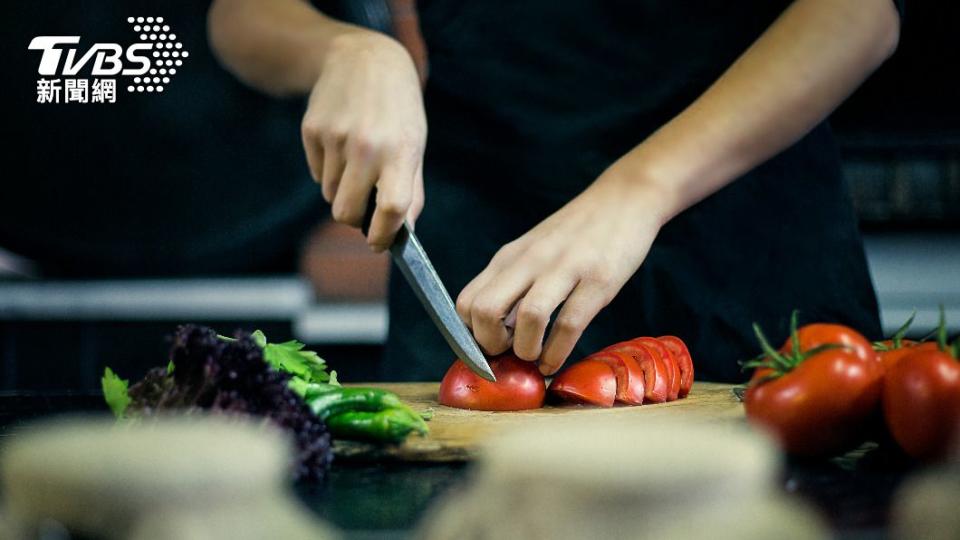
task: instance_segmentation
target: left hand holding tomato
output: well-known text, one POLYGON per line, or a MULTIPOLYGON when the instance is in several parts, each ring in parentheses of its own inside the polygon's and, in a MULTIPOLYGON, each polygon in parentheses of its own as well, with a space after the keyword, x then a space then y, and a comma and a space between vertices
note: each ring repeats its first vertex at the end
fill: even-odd
POLYGON ((457 300, 457 309, 461 317, 472 330, 478 342, 488 354, 499 354, 512 347, 518 357, 528 361, 540 361, 540 371, 549 376, 562 366, 586 327, 600 310, 608 304, 640 266, 661 226, 670 217, 665 209, 669 207, 666 190, 633 174, 624 173, 618 162, 596 180, 588 189, 524 235, 501 248, 485 269, 463 289, 457 300), (515 329, 509 329, 504 319, 515 305, 517 315, 515 329), (544 338, 551 315, 563 303, 545 343, 544 338))

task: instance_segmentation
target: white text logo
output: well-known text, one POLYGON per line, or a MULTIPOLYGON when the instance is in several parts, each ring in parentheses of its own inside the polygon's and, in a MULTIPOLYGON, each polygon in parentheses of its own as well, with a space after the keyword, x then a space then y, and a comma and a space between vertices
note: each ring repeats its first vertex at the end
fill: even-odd
POLYGON ((139 37, 139 42, 124 47, 116 43, 95 43, 83 51, 80 36, 37 36, 29 44, 28 49, 42 51, 38 67, 37 103, 114 103, 116 99, 117 79, 108 77, 130 77, 125 83, 129 93, 163 92, 189 55, 162 17, 128 17, 127 21, 139 37))

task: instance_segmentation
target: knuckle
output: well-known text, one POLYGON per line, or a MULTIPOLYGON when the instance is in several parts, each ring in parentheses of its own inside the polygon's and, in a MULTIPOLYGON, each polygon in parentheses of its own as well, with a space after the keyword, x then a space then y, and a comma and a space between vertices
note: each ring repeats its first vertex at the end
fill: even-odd
POLYGON ((500 263, 510 260, 515 256, 518 250, 518 247, 515 241, 506 244, 499 249, 494 255, 491 260, 491 262, 500 263))
POLYGON ((347 138, 349 131, 348 127, 343 124, 336 123, 324 128, 325 127, 319 127, 319 133, 324 143, 324 144, 331 145, 339 144, 347 138))
POLYGON ((468 296, 461 294, 457 299, 455 305, 456 309, 461 316, 469 315, 471 312, 471 302, 468 296))
POLYGON ((586 325, 584 317, 578 313, 569 313, 558 316, 554 324, 556 329, 559 331, 569 333, 576 333, 581 331, 586 325))
POLYGON ((584 275, 583 280, 590 284, 604 288, 608 287, 613 284, 615 279, 612 271, 605 266, 596 266, 587 270, 584 275))
POLYGON ((400 197, 394 196, 378 202, 377 208, 388 217, 392 218, 401 217, 405 215, 411 204, 411 201, 409 197, 400 197))
POLYGON ((539 324, 545 323, 549 316, 548 308, 541 304, 534 301, 522 301, 517 309, 517 315, 518 319, 539 324))
POLYGON ((375 136, 369 133, 361 133, 354 136, 349 139, 349 151, 354 155, 365 158, 374 155, 377 151, 379 144, 375 136))
POLYGON ((475 301, 472 307, 471 312, 474 317, 485 324, 491 324, 497 321, 500 316, 498 307, 492 303, 484 301, 475 301))
POLYGON ((322 129, 319 124, 320 123, 311 118, 305 118, 301 124, 301 135, 304 141, 316 141, 322 138, 322 129))

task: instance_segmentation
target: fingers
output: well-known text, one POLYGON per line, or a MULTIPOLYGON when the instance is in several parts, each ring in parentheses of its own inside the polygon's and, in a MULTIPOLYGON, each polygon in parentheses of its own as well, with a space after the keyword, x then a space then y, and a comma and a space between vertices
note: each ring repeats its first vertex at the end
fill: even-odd
POLYGON ((482 290, 492 281, 496 278, 502 269, 515 260, 519 252, 515 244, 511 243, 504 246, 496 253, 486 268, 464 287, 456 301, 456 310, 466 325, 472 329, 472 312, 474 301, 482 290))
POLYGON ((563 274, 543 276, 534 283, 520 301, 517 308, 513 344, 514 351, 519 358, 530 361, 536 361, 541 357, 543 339, 551 315, 557 307, 570 294, 577 282, 574 277, 563 274))
POLYGON ((554 323, 540 359, 540 371, 545 375, 550 375, 556 372, 563 364, 572 351, 584 330, 600 310, 610 301, 610 297, 604 288, 587 281, 581 281, 567 299, 560 311, 554 323))
POLYGON ((368 159, 358 159, 350 157, 347 161, 340 181, 333 199, 331 212, 333 217, 337 222, 359 227, 362 223, 370 192, 377 178, 377 171, 374 162, 368 159))
POLYGON ((417 170, 417 163, 412 160, 412 155, 406 158, 394 159, 387 163, 381 173, 377 186, 377 195, 376 206, 368 233, 367 242, 376 251, 386 250, 392 244, 394 237, 406 218, 414 199, 415 184, 414 180, 417 170))
POLYGON ((478 290, 469 307, 470 326, 477 341, 488 354, 495 355, 506 351, 511 345, 513 332, 505 326, 504 320, 508 313, 530 287, 533 281, 533 273, 527 269, 511 269, 511 271, 498 273, 488 281, 486 286, 478 290))
POLYGON ((425 202, 425 198, 422 168, 422 160, 417 168, 414 178, 414 188, 412 201, 407 213, 407 220, 411 227, 415 227, 416 222, 423 209, 425 202))
POLYGON ((332 203, 335 199, 341 179, 345 171, 345 161, 343 158, 343 147, 342 142, 334 138, 328 138, 321 151, 323 159, 322 164, 322 174, 319 176, 321 184, 323 197, 328 203, 332 203))

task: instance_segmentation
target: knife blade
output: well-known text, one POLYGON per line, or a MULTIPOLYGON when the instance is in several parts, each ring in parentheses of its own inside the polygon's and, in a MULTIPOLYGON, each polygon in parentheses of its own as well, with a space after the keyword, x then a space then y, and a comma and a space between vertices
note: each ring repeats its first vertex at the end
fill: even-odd
MULTIPOLYGON (((408 223, 405 220, 389 250, 396 265, 442 335, 452 350, 471 370, 484 379, 495 382, 496 379, 484 355, 471 332, 460 318, 452 300, 425 251, 408 223)), ((369 198, 362 228, 363 234, 367 236, 375 207, 376 193, 375 188, 369 198)))

